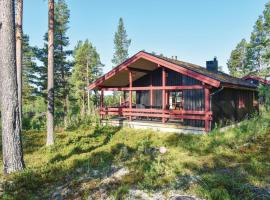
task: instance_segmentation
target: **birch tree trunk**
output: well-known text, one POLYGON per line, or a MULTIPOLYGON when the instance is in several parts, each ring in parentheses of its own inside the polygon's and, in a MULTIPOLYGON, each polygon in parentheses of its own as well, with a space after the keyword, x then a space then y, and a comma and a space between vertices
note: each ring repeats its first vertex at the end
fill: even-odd
POLYGON ((47 146, 55 144, 54 143, 54 0, 48 0, 48 5, 49 9, 48 14, 48 42, 48 89, 48 99, 47 118, 47 146))
POLYGON ((86 88, 87 92, 87 114, 90 115, 90 94, 88 89, 89 81, 89 62, 87 57, 87 68, 86 73, 87 71, 86 82, 86 86, 87 90, 86 88))
POLYGON ((18 96, 17 86, 16 67, 16 57, 15 24, 15 5, 14 0, 0 0, 0 84, 1 96, 0 96, 2 120, 2 142, 3 164, 3 170, 5 174, 7 174, 21 170, 24 168, 23 153, 22 149, 21 136, 19 109, 18 96))
POLYGON ((64 100, 64 127, 67 128, 68 126, 68 117, 67 113, 69 108, 68 109, 69 99, 67 93, 64 100))
MULTIPOLYGON (((17 73, 17 77, 18 91, 18 95, 19 109, 20 121, 22 122, 22 43, 23 33, 22 27, 23 11, 23 0, 17 0, 16 7, 16 55, 17 73)), ((22 124, 21 122, 21 127, 22 129, 22 124)))

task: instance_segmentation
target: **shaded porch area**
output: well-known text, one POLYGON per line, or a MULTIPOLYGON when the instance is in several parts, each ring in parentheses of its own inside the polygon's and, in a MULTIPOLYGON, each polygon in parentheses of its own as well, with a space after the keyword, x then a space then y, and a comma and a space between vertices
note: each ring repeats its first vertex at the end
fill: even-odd
MULTIPOLYGON (((101 119, 105 119, 109 116, 113 116, 130 121, 153 123, 167 125, 172 124, 176 125, 175 129, 179 128, 183 129, 183 127, 190 127, 202 129, 207 132, 211 129, 212 112, 210 110, 210 89, 211 87, 198 81, 193 85, 176 85, 177 83, 172 82, 171 85, 169 80, 171 71, 162 66, 157 66, 156 70, 145 72, 145 75, 140 78, 135 79, 138 69, 132 68, 127 69, 128 84, 125 86, 117 86, 113 85, 100 87, 101 95, 100 102, 100 111, 101 119), (122 94, 119 97, 119 104, 111 107, 104 106, 104 93, 107 91, 117 91, 122 94), (148 80, 149 84, 144 85, 148 80)), ((186 78, 188 83, 193 84, 194 80, 186 78)), ((183 76, 180 73, 179 76, 183 76)))

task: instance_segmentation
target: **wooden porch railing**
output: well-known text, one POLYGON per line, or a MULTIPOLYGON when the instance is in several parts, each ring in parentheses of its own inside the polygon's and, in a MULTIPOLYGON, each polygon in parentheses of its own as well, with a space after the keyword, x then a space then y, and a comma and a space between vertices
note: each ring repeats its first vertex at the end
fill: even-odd
POLYGON ((180 119, 184 119, 201 120, 208 121, 212 120, 212 112, 198 111, 178 110, 172 110, 152 109, 147 109, 131 108, 133 109, 120 107, 116 108, 108 107, 106 108, 101 108, 100 110, 100 114, 103 115, 114 115, 128 117, 148 117, 161 118, 180 119))
POLYGON ((133 83, 132 70, 128 69, 129 86, 125 87, 112 87, 112 88, 104 86, 100 87, 101 93, 101 97, 100 112, 101 118, 107 115, 115 115, 127 117, 130 121, 134 117, 146 117, 161 118, 163 124, 166 119, 179 119, 202 120, 205 122, 205 129, 207 133, 211 129, 212 113, 210 109, 210 86, 203 83, 202 85, 192 85, 170 86, 166 86, 166 76, 165 67, 158 65, 158 67, 162 67, 162 86, 153 86, 152 73, 150 73, 150 86, 144 87, 133 87, 133 83), (198 90, 196 89, 204 90, 204 103, 205 101, 204 111, 175 110, 168 110, 167 105, 168 107, 168 90, 198 90), (104 108, 104 91, 108 91, 129 91, 129 95, 128 100, 122 107, 113 107, 104 108), (134 108, 132 104, 132 95, 133 91, 140 91, 142 90, 150 91, 150 105, 151 109, 139 108, 134 108), (162 90, 162 104, 161 109, 153 109, 153 90, 162 90))

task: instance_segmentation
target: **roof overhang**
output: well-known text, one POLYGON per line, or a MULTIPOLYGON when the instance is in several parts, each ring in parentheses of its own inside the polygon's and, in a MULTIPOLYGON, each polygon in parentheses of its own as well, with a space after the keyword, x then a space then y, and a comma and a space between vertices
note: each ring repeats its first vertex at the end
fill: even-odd
POLYGON ((137 80, 149 72, 153 71, 159 67, 162 66, 190 77, 194 78, 214 87, 220 87, 220 81, 211 78, 199 73, 193 71, 175 64, 168 61, 147 53, 142 51, 141 51, 136 54, 98 79, 96 81, 89 85, 89 90, 93 90, 104 87, 123 87, 129 85, 128 72, 130 69, 133 73, 132 74, 133 81, 137 80))

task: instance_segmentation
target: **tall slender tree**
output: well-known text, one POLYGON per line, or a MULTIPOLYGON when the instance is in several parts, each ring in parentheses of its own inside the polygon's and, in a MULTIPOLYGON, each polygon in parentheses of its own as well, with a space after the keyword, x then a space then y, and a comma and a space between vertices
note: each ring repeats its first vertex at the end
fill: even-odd
POLYGON ((251 54, 250 60, 251 60, 253 67, 254 65, 254 70, 256 73, 263 69, 264 65, 263 55, 265 52, 265 47, 266 37, 264 29, 264 21, 263 16, 259 16, 259 17, 254 26, 253 31, 251 34, 250 42, 249 46, 251 54))
POLYGON ((131 39, 128 39, 127 33, 125 29, 123 20, 121 17, 119 20, 117 31, 114 36, 114 53, 112 61, 113 65, 114 63, 114 68, 128 58, 128 49, 131 43, 131 39))
POLYGON ((66 116, 68 111, 68 95, 69 91, 68 78, 70 75, 70 70, 71 66, 70 62, 67 61, 67 55, 71 55, 72 51, 67 50, 63 49, 69 45, 69 39, 66 35, 67 31, 69 27, 68 26, 70 15, 70 10, 69 10, 65 0, 58 0, 58 1, 55 6, 55 46, 56 46, 54 55, 55 55, 57 59, 55 63, 56 71, 60 71, 59 75, 60 75, 58 83, 56 83, 58 94, 57 96, 60 101, 63 108, 63 112, 64 124, 66 128, 67 126, 67 120, 66 116))
POLYGON ((77 100, 77 102, 80 108, 80 112, 83 117, 86 113, 86 108, 85 104, 87 104, 87 113, 90 114, 93 103, 97 103, 95 96, 91 96, 87 88, 88 88, 89 83, 95 80, 101 76, 103 64, 101 63, 99 55, 97 52, 95 47, 87 40, 85 42, 79 41, 74 50, 74 58, 75 64, 72 73, 71 80, 74 90, 74 96, 77 100))
POLYGON ((47 92, 48 92, 47 96, 48 100, 47 117, 47 146, 54 144, 54 0, 48 0, 48 8, 49 6, 48 15, 48 81, 47 92))
MULTIPOLYGON (((22 48, 23 30, 22 26, 23 18, 23 0, 17 0, 16 7, 16 57, 17 71, 17 75, 18 93, 19 108, 20 114, 20 120, 22 121, 22 48)), ((22 122, 21 124, 22 127, 22 122)))
POLYGON ((237 77, 242 77, 252 72, 253 69, 252 66, 248 65, 247 56, 248 55, 247 52, 248 44, 245 39, 242 39, 241 41, 231 53, 230 59, 228 60, 227 65, 231 75, 237 77))
MULTIPOLYGON (((128 39, 127 33, 124 24, 122 16, 119 20, 117 30, 115 33, 114 38, 114 53, 112 61, 113 65, 114 68, 123 62, 128 58, 128 49, 131 43, 131 39, 128 39)), ((112 105, 118 104, 117 103, 120 101, 121 95, 122 92, 113 91, 113 98, 112 105)))
POLYGON ((14 0, 0 0, 0 68, 0 89, 1 93, 0 98, 1 105, 2 133, 2 137, 3 167, 4 173, 10 173, 24 169, 23 153, 22 149, 21 136, 21 132, 20 123, 18 93, 17 89, 16 66, 16 56, 15 21, 15 5, 14 0))
MULTIPOLYGON (((72 55, 72 51, 66 49, 69 44, 69 38, 67 34, 70 12, 67 5, 65 0, 59 0, 55 2, 54 11, 54 114, 55 118, 54 123, 63 125, 62 124, 63 121, 65 126, 67 125, 66 115, 68 111, 68 98, 70 91, 70 86, 68 80, 71 74, 72 62, 68 60, 68 56, 72 55)), ((48 33, 45 33, 44 38, 45 43, 43 48, 37 50, 36 54, 42 65, 36 68, 36 74, 38 74, 41 80, 38 82, 38 86, 40 89, 39 95, 46 97, 47 81, 48 55, 48 33)))
POLYGON ((265 6, 264 12, 263 13, 264 23, 263 28, 264 26, 264 33, 266 37, 265 38, 264 42, 265 50, 262 56, 266 67, 262 70, 261 75, 262 76, 269 75, 270 73, 270 66, 269 68, 270 60, 270 0, 265 6))

